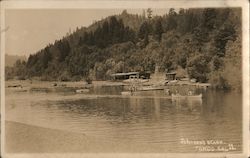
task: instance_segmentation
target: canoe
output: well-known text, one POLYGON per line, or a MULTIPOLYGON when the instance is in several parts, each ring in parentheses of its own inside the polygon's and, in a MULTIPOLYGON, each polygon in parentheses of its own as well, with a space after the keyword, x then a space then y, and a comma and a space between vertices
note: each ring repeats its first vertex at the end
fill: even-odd
POLYGON ((175 94, 170 95, 172 96, 172 99, 202 99, 202 94, 196 95, 183 95, 185 96, 178 94, 175 95, 175 94))
POLYGON ((143 91, 147 91, 160 90, 164 90, 164 87, 159 87, 149 86, 146 86, 138 88, 138 90, 143 91))

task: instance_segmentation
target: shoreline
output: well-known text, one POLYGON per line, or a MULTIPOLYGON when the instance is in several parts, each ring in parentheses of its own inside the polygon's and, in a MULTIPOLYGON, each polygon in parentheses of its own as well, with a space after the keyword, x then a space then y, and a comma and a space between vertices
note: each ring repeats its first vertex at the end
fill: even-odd
POLYGON ((36 88, 49 87, 60 87, 75 88, 79 88, 88 87, 86 88, 93 86, 119 86, 128 85, 128 83, 125 83, 121 81, 94 81, 90 84, 86 84, 88 83, 84 81, 70 81, 66 82, 64 81, 47 81, 31 80, 33 81, 25 80, 9 80, 5 81, 5 88, 9 88, 13 86, 18 86, 22 85, 24 87, 32 87, 36 88), (54 85, 55 84, 57 85, 54 85))
MULTIPOLYGON (((5 87, 6 89, 22 87, 23 88, 31 88, 29 89, 36 88, 48 88, 52 89, 57 88, 89 88, 93 87, 112 86, 127 86, 132 85, 128 82, 118 81, 113 81, 109 80, 105 81, 92 81, 91 85, 84 81, 77 81, 73 82, 71 81, 67 82, 61 81, 47 81, 31 80, 33 81, 25 80, 8 80, 6 81, 5 82, 5 87), (18 87, 13 87, 16 86, 18 87)), ((163 86, 163 87, 170 86, 184 86, 182 85, 193 86, 199 88, 206 88, 211 87, 213 86, 209 83, 198 83, 200 82, 194 83, 188 83, 185 81, 181 81, 181 80, 174 84, 164 85, 163 82, 163 81, 158 80, 160 81, 149 80, 149 81, 141 83, 141 86, 163 86)))

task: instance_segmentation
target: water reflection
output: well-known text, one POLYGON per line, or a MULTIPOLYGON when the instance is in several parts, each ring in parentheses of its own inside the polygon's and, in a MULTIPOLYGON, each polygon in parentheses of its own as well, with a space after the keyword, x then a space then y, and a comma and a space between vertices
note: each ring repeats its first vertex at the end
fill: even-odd
POLYGON ((156 119, 160 119, 160 99, 158 98, 154 98, 154 107, 155 113, 154 111, 156 119))
MULTIPOLYGON (((60 94, 12 94, 6 96, 6 119, 8 120, 45 127, 71 131, 78 132, 112 141, 121 141, 125 139, 132 142, 147 144, 157 144, 163 148, 167 148, 169 152, 177 152, 181 151, 194 152, 194 148, 188 146, 184 146, 179 143, 180 138, 187 138, 199 140, 208 139, 220 139, 226 142, 232 142, 239 150, 241 149, 242 119, 241 94, 210 92, 205 93, 202 100, 189 99, 179 100, 173 100, 165 98, 155 97, 160 95, 164 95, 164 92, 158 91, 141 93, 141 95, 150 95, 153 97, 147 98, 140 97, 100 98, 82 98, 71 96, 72 99, 66 99, 60 94)), ((118 86, 115 88, 106 88, 94 87, 91 91, 92 94, 104 94, 109 93, 113 95, 119 94, 124 89, 118 86)))
POLYGON ((188 98, 182 99, 176 98, 178 99, 172 99, 172 101, 174 105, 179 110, 186 110, 190 112, 194 112, 201 113, 202 111, 202 99, 198 98, 200 99, 190 99, 188 98))
POLYGON ((90 89, 90 94, 102 94, 111 95, 120 94, 120 92, 125 88, 122 86, 94 86, 94 87, 90 89))

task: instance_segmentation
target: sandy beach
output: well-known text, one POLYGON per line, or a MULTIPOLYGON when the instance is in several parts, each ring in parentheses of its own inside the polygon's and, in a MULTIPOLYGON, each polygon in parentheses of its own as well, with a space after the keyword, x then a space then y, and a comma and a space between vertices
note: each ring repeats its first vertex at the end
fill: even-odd
POLYGON ((107 140, 103 140, 83 134, 79 133, 68 132, 54 129, 50 129, 36 126, 19 123, 10 121, 6 121, 6 153, 67 153, 109 153, 128 152, 136 153, 147 152, 152 153, 157 152, 161 152, 167 149, 166 147, 157 146, 144 144, 131 144, 127 145, 129 141, 124 140, 123 142, 111 142, 107 140))

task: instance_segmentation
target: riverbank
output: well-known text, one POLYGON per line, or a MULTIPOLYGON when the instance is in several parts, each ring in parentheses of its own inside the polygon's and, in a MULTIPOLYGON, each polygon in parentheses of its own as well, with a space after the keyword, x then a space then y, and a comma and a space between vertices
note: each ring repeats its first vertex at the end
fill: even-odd
POLYGON ((33 81, 27 80, 7 80, 9 81, 5 81, 5 86, 7 94, 9 92, 71 92, 75 93, 77 90, 88 89, 92 87, 112 86, 123 86, 128 84, 122 82, 104 81, 94 81, 90 84, 84 81, 71 82, 51 81, 47 81, 31 80, 33 81))
POLYGON ((80 133, 69 132, 55 129, 51 129, 47 128, 24 124, 10 121, 6 121, 5 128, 6 132, 5 135, 6 141, 5 148, 7 153, 112 153, 124 152, 141 153, 168 152, 166 146, 164 147, 152 144, 137 144, 127 140, 116 142, 102 139, 80 133))
POLYGON ((126 85, 128 84, 121 81, 94 81, 90 84, 84 81, 69 82, 57 81, 50 81, 28 80, 7 80, 9 81, 5 81, 5 87, 7 88, 20 87, 18 86, 27 87, 35 88, 54 87, 65 87, 78 88, 82 88, 87 87, 87 88, 91 86, 115 86, 126 85))

